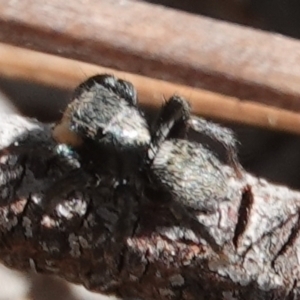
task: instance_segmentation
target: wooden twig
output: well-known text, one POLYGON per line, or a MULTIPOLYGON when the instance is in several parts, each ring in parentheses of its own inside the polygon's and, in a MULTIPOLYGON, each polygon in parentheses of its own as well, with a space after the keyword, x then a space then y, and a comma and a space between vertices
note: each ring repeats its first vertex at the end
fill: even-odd
POLYGON ((193 111, 195 114, 219 120, 251 125, 279 131, 283 131, 300 134, 300 117, 297 113, 290 111, 249 101, 240 101, 240 99, 223 95, 198 88, 194 88, 137 75, 63 58, 51 55, 6 45, 0 43, 0 75, 6 77, 31 81, 47 85, 63 88, 73 89, 76 85, 84 80, 88 77, 98 73, 107 73, 114 74, 118 77, 131 81, 136 87, 139 93, 139 97, 140 103, 149 107, 156 108, 161 106, 165 98, 168 98, 175 93, 185 97, 192 105, 193 111))
POLYGON ((74 166, 57 152, 48 126, 11 114, 0 115, 1 174, 0 179, 1 196, 0 205, 0 258, 6 265, 20 270, 54 274, 76 283, 84 284, 88 289, 125 298, 139 298, 147 300, 178 299, 190 300, 202 298, 209 299, 299 299, 299 219, 300 194, 285 187, 276 186, 245 173, 243 180, 238 180, 229 167, 223 166, 228 186, 228 193, 221 202, 217 211, 208 215, 193 211, 201 223, 205 226, 222 250, 216 254, 187 221, 183 223, 179 215, 173 213, 172 202, 166 202, 156 196, 137 194, 134 186, 113 188, 108 181, 95 179, 89 171, 81 168, 74 172, 74 166), (50 210, 48 203, 54 200, 57 205, 50 210))
POLYGON ((138 1, 101 1, 93 0, 72 2, 56 0, 47 1, 35 0, 17 0, 8 2, 3 0, 0 3, 0 41, 11 44, 84 61, 160 79, 206 89, 244 99, 256 101, 293 110, 299 110, 300 74, 297 65, 300 55, 300 45, 299 41, 284 37, 238 26, 138 1))

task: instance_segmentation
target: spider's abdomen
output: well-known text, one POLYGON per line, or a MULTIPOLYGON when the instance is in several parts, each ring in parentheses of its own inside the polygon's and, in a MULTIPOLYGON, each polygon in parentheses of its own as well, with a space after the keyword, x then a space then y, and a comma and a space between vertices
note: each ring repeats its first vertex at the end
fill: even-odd
POLYGON ((172 194, 175 201, 179 201, 184 206, 203 211, 215 211, 219 202, 225 198, 228 193, 228 189, 224 175, 221 169, 221 162, 207 149, 200 144, 189 142, 185 140, 174 140, 167 140, 161 145, 151 167, 151 173, 154 177, 157 183, 172 194))

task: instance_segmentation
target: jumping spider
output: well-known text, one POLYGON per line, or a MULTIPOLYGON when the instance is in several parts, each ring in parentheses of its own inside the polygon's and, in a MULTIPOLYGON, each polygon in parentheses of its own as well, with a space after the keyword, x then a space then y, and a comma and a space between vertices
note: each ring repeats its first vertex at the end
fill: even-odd
POLYGON ((93 76, 78 86, 75 90, 72 101, 67 108, 60 123, 54 128, 53 136, 56 141, 78 149, 87 145, 97 150, 97 157, 88 157, 92 164, 100 164, 99 169, 105 174, 109 174, 114 177, 118 184, 133 184, 137 178, 143 178, 147 181, 146 185, 152 184, 169 193, 173 200, 185 208, 207 212, 217 211, 219 202, 225 199, 228 194, 228 189, 224 174, 221 168, 222 164, 211 151, 199 143, 189 141, 186 136, 189 129, 199 132, 222 144, 227 151, 229 162, 235 171, 237 176, 241 176, 242 170, 237 158, 236 141, 232 131, 198 117, 191 115, 190 106, 186 100, 176 95, 171 97, 163 106, 154 125, 150 126, 137 106, 137 94, 132 84, 107 74, 93 76))

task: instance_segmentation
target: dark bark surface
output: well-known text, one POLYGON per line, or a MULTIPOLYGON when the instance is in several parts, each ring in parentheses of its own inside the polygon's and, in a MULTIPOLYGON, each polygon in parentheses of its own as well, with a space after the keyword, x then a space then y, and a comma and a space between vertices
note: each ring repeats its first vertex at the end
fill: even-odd
POLYGON ((54 274, 73 282, 83 284, 89 289, 130 299, 298 299, 299 261, 299 216, 300 194, 285 187, 276 186, 245 173, 243 179, 237 180, 231 168, 224 166, 230 192, 230 201, 222 201, 217 212, 207 215, 196 212, 198 220, 205 226, 221 249, 217 254, 187 220, 184 224, 172 208, 173 203, 166 203, 161 194, 144 195, 137 186, 115 187, 103 177, 98 180, 84 168, 75 169, 76 162, 71 162, 59 155, 51 138, 50 127, 12 114, 1 115, 0 144, 1 148, 0 163, 0 202, 0 258, 6 265, 20 270, 54 274))

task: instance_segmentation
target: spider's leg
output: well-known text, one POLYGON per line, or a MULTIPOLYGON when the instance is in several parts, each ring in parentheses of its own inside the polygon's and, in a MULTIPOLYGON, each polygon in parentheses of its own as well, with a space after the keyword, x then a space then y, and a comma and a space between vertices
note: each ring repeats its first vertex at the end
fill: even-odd
POLYGON ((181 136, 186 134, 187 122, 190 117, 190 107, 187 101, 182 98, 178 96, 172 96, 163 106, 155 123, 151 130, 151 143, 147 155, 147 162, 151 163, 155 157, 158 150, 161 144, 170 136, 175 137, 181 136))
POLYGON ((79 85, 74 91, 73 98, 75 98, 79 95, 84 91, 86 91, 96 84, 96 83, 101 85, 105 88, 117 95, 121 98, 125 100, 131 105, 136 106, 137 104, 137 93, 134 87, 130 82, 120 79, 119 79, 112 75, 108 74, 100 74, 91 77, 84 82, 79 85))
POLYGON ((188 121, 188 127, 197 132, 201 133, 218 142, 223 145, 226 150, 228 158, 229 163, 234 169, 237 175, 241 178, 242 174, 241 172, 243 169, 239 162, 237 154, 237 140, 235 136, 233 131, 227 128, 221 126, 215 123, 211 122, 199 117, 191 116, 188 121))

